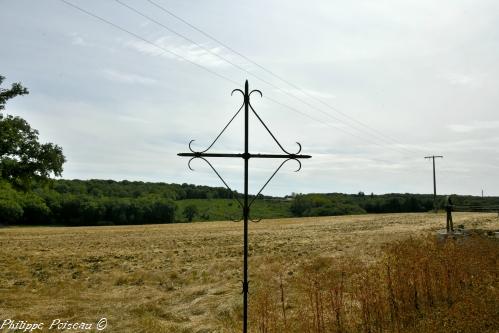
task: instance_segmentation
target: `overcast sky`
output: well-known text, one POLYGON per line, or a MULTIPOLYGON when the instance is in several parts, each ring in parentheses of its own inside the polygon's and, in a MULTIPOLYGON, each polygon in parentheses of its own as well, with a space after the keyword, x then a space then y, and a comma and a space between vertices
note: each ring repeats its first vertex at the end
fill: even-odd
MULTIPOLYGON (((446 193, 499 195, 499 75, 499 2, 495 0, 331 1, 219 1, 120 0, 148 18, 115 1, 67 0, 72 3, 133 33, 129 34, 86 14, 58 0, 0 0, 0 74, 7 77, 6 84, 19 81, 29 88, 31 94, 9 101, 7 113, 23 116, 40 132, 40 139, 61 145, 67 158, 62 178, 134 180, 201 184, 218 186, 222 183, 203 161, 193 161, 194 173, 187 168, 187 159, 176 156, 177 152, 187 152, 189 140, 195 139, 194 148, 200 151, 208 146, 241 105, 241 96, 229 93, 235 88, 242 88, 247 78, 251 88, 262 90, 263 98, 252 94, 252 105, 287 150, 295 152, 297 140, 312 158, 303 162, 302 171, 294 173, 297 164, 292 161, 283 167, 264 193, 278 195, 294 192, 399 192, 432 193, 432 166, 426 155, 444 155, 437 162, 437 192, 446 193), (160 9, 154 3, 163 7, 247 57, 243 58, 160 9)), ((242 152, 243 118, 240 114, 211 150, 215 152, 242 152)), ((278 147, 253 116, 250 126, 250 151, 255 152, 279 153, 278 147)), ((213 163, 235 189, 242 191, 242 161, 214 159, 213 163)), ((279 161, 256 161, 250 160, 251 191, 256 192, 278 165, 279 161)))

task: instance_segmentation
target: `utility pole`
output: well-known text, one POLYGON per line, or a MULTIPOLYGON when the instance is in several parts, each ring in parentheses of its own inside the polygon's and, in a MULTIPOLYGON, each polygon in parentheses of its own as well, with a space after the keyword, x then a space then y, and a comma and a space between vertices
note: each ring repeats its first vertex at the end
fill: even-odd
POLYGON ((437 210, 436 205, 436 181, 435 164, 435 158, 443 158, 443 156, 437 156, 433 155, 431 156, 426 156, 425 159, 432 159, 433 163, 433 180, 434 194, 433 199, 434 203, 434 207, 435 211, 437 210))

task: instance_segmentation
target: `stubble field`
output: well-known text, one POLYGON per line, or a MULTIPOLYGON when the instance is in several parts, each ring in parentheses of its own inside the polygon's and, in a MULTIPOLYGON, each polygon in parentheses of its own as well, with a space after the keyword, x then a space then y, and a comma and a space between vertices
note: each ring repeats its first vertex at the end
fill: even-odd
MULTIPOLYGON (((75 323, 79 322, 94 323, 106 317, 108 324, 104 332, 226 332, 237 331, 241 309, 242 224, 231 222, 208 222, 184 224, 99 227, 54 227, 6 228, 0 229, 0 318, 45 323, 45 329, 55 319, 75 323)), ((283 267, 286 277, 293 276, 305 264, 320 258, 356 258, 359 262, 370 263, 378 260, 384 244, 407 238, 429 234, 445 225, 444 214, 397 214, 268 220, 250 224, 250 300, 257 295, 253 290, 264 283, 276 265, 283 267)), ((455 225, 463 224, 468 229, 498 230, 499 226, 498 214, 458 213, 454 215, 455 225)))

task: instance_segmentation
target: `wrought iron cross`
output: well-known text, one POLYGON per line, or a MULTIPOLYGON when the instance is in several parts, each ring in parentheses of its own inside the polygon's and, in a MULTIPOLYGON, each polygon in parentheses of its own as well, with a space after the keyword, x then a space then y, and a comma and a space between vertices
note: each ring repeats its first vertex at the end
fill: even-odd
POLYGON ((244 200, 242 203, 238 197, 234 195, 234 199, 238 202, 243 212, 244 227, 243 256, 243 279, 242 283, 243 303, 243 333, 247 333, 248 303, 248 293, 249 289, 248 274, 248 222, 250 219, 250 208, 259 195, 286 162, 293 160, 298 163, 298 168, 296 172, 301 169, 301 163, 298 159, 310 158, 310 155, 301 155, 301 145, 297 142, 299 150, 295 153, 288 153, 279 142, 251 105, 250 100, 251 93, 257 92, 263 98, 261 91, 257 90, 249 91, 248 82, 246 79, 245 86, 245 90, 235 89, 232 91, 231 95, 236 91, 241 93, 244 98, 243 103, 236 113, 218 135, 207 149, 200 151, 194 151, 191 146, 195 140, 191 140, 189 144, 190 153, 179 153, 178 156, 184 156, 191 157, 188 163, 189 169, 193 170, 191 167, 191 161, 198 158, 204 160, 211 168, 231 193, 234 194, 232 190, 214 167, 206 158, 211 157, 242 158, 244 161, 244 200), (245 126, 244 139, 244 153, 207 153, 213 146, 231 123, 241 111, 244 106, 244 122, 245 126), (260 158, 285 159, 274 172, 251 201, 249 201, 248 192, 248 166, 250 158, 260 158), (249 139, 249 111, 250 109, 267 131, 284 154, 254 154, 249 152, 248 137, 249 139))

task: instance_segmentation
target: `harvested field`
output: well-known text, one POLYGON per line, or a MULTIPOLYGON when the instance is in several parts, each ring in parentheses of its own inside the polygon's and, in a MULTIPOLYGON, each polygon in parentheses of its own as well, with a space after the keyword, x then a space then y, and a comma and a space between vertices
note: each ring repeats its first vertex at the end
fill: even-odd
MULTIPOLYGON (((241 308, 242 224, 231 222, 208 222, 185 224, 97 227, 54 227, 6 228, 0 229, 0 272, 0 319, 8 318, 33 322, 44 322, 46 327, 54 320, 94 323, 104 316, 108 321, 106 332, 231 332, 230 326, 237 325, 237 315, 241 308)), ((359 262, 374 263, 379 257, 383 244, 406 238, 428 234, 445 226, 444 214, 423 214, 396 214, 267 220, 257 224, 250 224, 250 302, 252 285, 262 284, 269 267, 276 262, 286 262, 286 270, 289 275, 301 265, 321 257, 355 257, 359 262)), ((456 226, 462 224, 468 229, 499 230, 499 220, 496 214, 456 213, 453 218, 456 226)))

